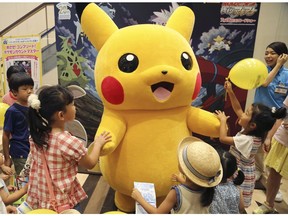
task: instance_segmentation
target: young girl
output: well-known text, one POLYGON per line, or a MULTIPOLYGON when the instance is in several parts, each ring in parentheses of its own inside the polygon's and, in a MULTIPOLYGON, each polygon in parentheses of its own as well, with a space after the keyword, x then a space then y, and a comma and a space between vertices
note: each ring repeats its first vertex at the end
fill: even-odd
MULTIPOLYGON (((269 175, 267 180, 266 191, 266 200, 263 205, 253 211, 254 214, 262 214, 275 213, 274 206, 274 202, 276 198, 277 194, 279 190, 282 177, 288 178, 288 118, 287 116, 279 127, 278 123, 278 128, 275 133, 274 126, 271 133, 274 135, 272 139, 272 148, 270 144, 263 149, 268 152, 269 152, 265 160, 265 163, 270 169, 269 175)), ((287 109, 288 107, 288 95, 283 103, 287 109)))
POLYGON ((72 208, 79 210, 79 203, 84 199, 88 197, 76 177, 79 165, 89 169, 93 168, 96 164, 98 160, 100 151, 103 145, 111 140, 110 132, 104 132, 94 140, 94 147, 89 155, 82 141, 63 130, 66 121, 71 121, 75 118, 76 110, 74 105, 72 92, 65 88, 58 85, 45 88, 40 92, 39 97, 33 94, 28 100, 30 105, 29 112, 29 119, 31 139, 30 138, 31 152, 31 164, 29 180, 28 196, 26 202, 34 209, 43 208, 55 210, 60 206, 68 205, 72 208), (56 200, 57 206, 53 206, 50 200, 50 195, 46 178, 44 166, 42 159, 42 154, 44 154, 52 182, 52 185, 56 200))
POLYGON ((158 208, 156 208, 148 203, 142 196, 140 192, 135 188, 134 188, 131 196, 149 213, 169 213, 173 209, 176 214, 194 214, 209 213, 209 206, 212 201, 214 193, 214 187, 219 184, 222 178, 222 168, 219 156, 216 150, 208 144, 194 137, 186 137, 180 144, 178 150, 179 171, 184 175, 184 179, 179 175, 173 175, 172 178, 180 182, 182 184, 172 187, 165 199, 158 208))
POLYGON ((242 191, 237 186, 242 184, 244 180, 244 173, 238 169, 237 165, 237 161, 235 157, 229 152, 225 151, 219 151, 220 158, 223 170, 223 175, 221 183, 215 187, 215 192, 214 197, 209 210, 211 214, 238 214, 244 210, 242 191), (233 175, 237 170, 237 176, 234 180, 233 175))
POLYGON ((253 104, 247 109, 245 113, 243 111, 238 100, 235 95, 232 89, 230 81, 226 81, 224 86, 229 96, 234 111, 238 117, 238 123, 243 129, 234 136, 227 136, 227 120, 230 116, 226 116, 224 112, 220 111, 215 111, 220 121, 220 142, 226 144, 231 145, 230 152, 236 157, 238 166, 243 172, 245 176, 244 183, 240 186, 243 192, 244 202, 245 209, 251 205, 252 196, 255 184, 255 155, 260 147, 264 141, 268 132, 273 126, 276 120, 277 119, 284 118, 286 114, 286 109, 282 108, 275 110, 261 104, 253 104))

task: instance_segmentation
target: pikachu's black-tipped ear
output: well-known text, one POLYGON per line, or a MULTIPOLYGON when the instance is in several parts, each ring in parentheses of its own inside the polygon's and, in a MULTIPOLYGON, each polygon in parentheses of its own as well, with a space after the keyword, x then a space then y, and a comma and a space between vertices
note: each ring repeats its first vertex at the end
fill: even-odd
POLYGON ((75 3, 76 8, 76 12, 78 16, 79 20, 80 21, 81 21, 81 17, 83 12, 85 8, 89 3, 90 2, 84 2, 82 3, 75 3))

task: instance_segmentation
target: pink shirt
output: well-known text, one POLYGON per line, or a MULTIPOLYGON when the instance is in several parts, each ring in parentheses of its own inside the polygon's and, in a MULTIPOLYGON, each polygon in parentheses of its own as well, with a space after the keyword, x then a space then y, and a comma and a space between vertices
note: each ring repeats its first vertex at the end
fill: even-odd
POLYGON ((274 135, 275 140, 276 140, 283 145, 287 147, 288 147, 288 129, 286 129, 282 124, 277 130, 274 135))
MULTIPOLYGON (((83 156, 87 154, 87 150, 79 139, 71 135, 68 131, 50 134, 49 141, 49 148, 45 152, 46 159, 52 181, 56 202, 60 205, 68 204, 73 207, 87 197, 87 196, 76 177, 78 170, 78 162, 83 156), (73 188, 73 192, 71 192, 71 188, 73 188)), ((29 178, 29 186, 27 194, 28 196, 26 202, 34 209, 43 208, 52 209, 52 208, 49 202, 49 192, 42 161, 41 160, 41 151, 38 151, 32 139, 30 139, 31 166, 29 178)))
POLYGON ((10 91, 2 97, 2 102, 8 104, 9 106, 13 105, 16 101, 17 100, 13 95, 11 91, 10 91))

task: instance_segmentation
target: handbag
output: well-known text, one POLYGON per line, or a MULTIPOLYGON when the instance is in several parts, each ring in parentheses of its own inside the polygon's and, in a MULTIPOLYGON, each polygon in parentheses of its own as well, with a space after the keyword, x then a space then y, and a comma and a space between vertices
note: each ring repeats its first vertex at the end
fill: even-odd
MULTIPOLYGON (((54 210, 58 213, 60 213, 64 211, 65 210, 71 209, 71 208, 69 204, 65 204, 63 205, 57 206, 57 204, 54 192, 52 186, 52 182, 49 171, 48 172, 48 167, 44 153, 43 149, 41 152, 41 157, 44 164, 44 167, 46 179, 48 186, 48 188, 50 196, 50 202, 53 209, 54 210)), ((73 188, 72 189, 71 187, 72 193, 74 193, 73 188)), ((73 187, 73 183, 72 186, 73 187)))

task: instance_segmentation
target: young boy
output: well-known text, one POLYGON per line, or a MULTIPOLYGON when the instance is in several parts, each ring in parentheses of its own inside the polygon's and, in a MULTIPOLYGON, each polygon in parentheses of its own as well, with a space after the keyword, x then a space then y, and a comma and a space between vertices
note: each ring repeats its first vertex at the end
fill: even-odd
POLYGON ((8 108, 5 114, 5 118, 2 138, 3 150, 5 161, 1 167, 4 173, 11 175, 13 174, 11 167, 12 161, 13 161, 16 173, 18 176, 25 164, 28 155, 30 150, 29 137, 30 133, 29 133, 27 116, 28 108, 28 98, 31 93, 33 93, 34 82, 32 78, 26 73, 14 73, 10 78, 9 82, 9 86, 10 90, 15 98, 16 98, 16 102, 8 108))
MULTIPOLYGON (((25 69, 23 67, 15 65, 13 65, 9 67, 7 71, 6 76, 8 84, 9 86, 9 81, 12 75, 16 73, 22 72, 26 73, 25 69)), ((8 104, 10 107, 15 101, 16 103, 16 98, 14 97, 12 92, 10 90, 9 92, 5 94, 2 98, 2 102, 8 104)))

